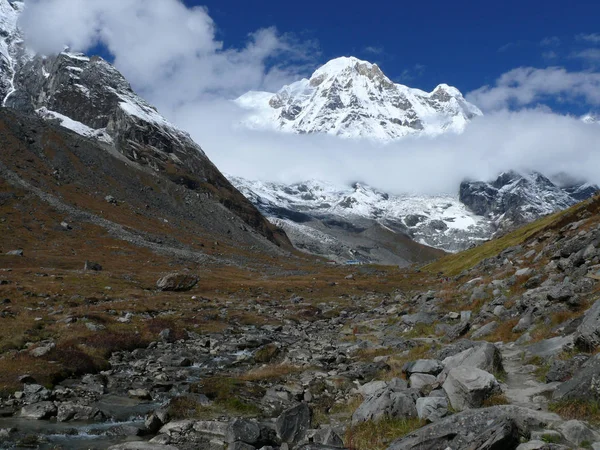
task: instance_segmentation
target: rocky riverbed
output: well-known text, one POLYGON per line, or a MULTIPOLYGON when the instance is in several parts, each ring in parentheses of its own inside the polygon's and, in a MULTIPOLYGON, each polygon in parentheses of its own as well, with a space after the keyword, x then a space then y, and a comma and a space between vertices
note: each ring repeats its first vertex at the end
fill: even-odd
MULTIPOLYGON (((286 300, 248 301, 241 299, 219 310, 223 317, 235 307, 277 319, 271 324, 229 324, 217 333, 191 329, 182 336, 167 328, 148 347, 112 354, 108 370, 62 381, 50 390, 23 373, 21 390, 2 400, 0 407, 0 437, 3 448, 128 449, 352 449, 543 449, 600 448, 598 409, 600 358, 596 353, 600 340, 600 304, 597 277, 600 260, 600 227, 586 218, 541 234, 484 261, 454 277, 439 276, 439 284, 391 294, 354 296, 350 307, 342 310, 335 301, 315 304, 295 295, 286 300)), ((43 344, 30 351, 45 352, 43 344)))

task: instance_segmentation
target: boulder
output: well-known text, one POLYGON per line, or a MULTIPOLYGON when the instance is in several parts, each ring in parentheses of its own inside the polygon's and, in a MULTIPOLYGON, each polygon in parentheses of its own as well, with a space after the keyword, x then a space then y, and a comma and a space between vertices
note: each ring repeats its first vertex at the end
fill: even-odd
POLYGON ((241 419, 233 419, 228 425, 225 438, 228 443, 233 443, 239 441, 249 444, 253 444, 257 442, 260 436, 260 428, 257 423, 249 420, 241 419))
POLYGON ((417 413, 414 399, 410 392, 406 391, 396 391, 387 387, 366 398, 354 413, 352 417, 352 421, 353 425, 371 420, 376 421, 383 418, 401 418, 416 417, 417 413))
POLYGON ((344 443, 340 436, 330 427, 326 427, 318 430, 316 432, 313 436, 313 443, 320 444, 333 447, 342 448, 344 447, 344 443))
POLYGON ((172 273, 160 278, 157 282, 157 288, 162 291, 187 291, 191 289, 198 283, 199 279, 197 276, 193 275, 177 273, 172 273))
POLYGON ((431 422, 439 421, 449 413, 447 399, 444 397, 423 397, 417 399, 416 404, 417 413, 419 418, 431 422))
POLYGON ((575 335, 575 345, 582 350, 587 351, 593 351, 600 343, 600 300, 597 300, 593 305, 586 313, 582 322, 577 329, 575 335))
POLYGON ((102 271, 103 269, 101 265, 99 263, 85 260, 84 269, 86 271, 102 271))
POLYGON ((450 416, 426 426, 395 441, 389 446, 387 450, 426 450, 465 449, 489 450, 498 449, 515 449, 519 444, 519 432, 516 421, 503 411, 477 410, 479 411, 468 411, 450 416))
POLYGON ((452 356, 446 357, 443 361, 445 369, 440 375, 440 381, 444 381, 446 375, 451 369, 462 366, 472 367, 486 371, 495 373, 503 371, 501 351, 494 345, 488 342, 484 342, 477 345, 452 356))
POLYGON ((571 379, 563 383, 553 392, 553 400, 583 400, 600 401, 600 354, 596 354, 583 364, 579 370, 574 375, 571 379))
POLYGON ((42 420, 48 419, 57 415, 57 409, 56 405, 52 402, 48 401, 44 401, 24 406, 21 410, 20 416, 25 419, 42 420))
POLYGON ((444 369, 444 365, 438 360, 430 359, 422 359, 406 363, 401 370, 406 373, 410 377, 414 373, 428 374, 433 375, 437 375, 444 369))
POLYGON ((492 321, 476 330, 472 335, 473 340, 474 339, 480 339, 485 337, 495 332, 498 327, 498 323, 496 321, 492 321))
POLYGON ((410 380, 410 387, 414 389, 421 390, 427 387, 433 387, 437 382, 437 377, 427 374, 415 373, 410 376, 409 382, 410 380))
POLYGON ((70 402, 66 402, 58 405, 57 422, 76 421, 103 420, 105 416, 99 409, 88 406, 80 405, 70 402))
POLYGON ((580 421, 576 420, 570 420, 558 426, 558 429, 567 440, 572 443, 579 446, 583 443, 587 442, 588 444, 600 440, 600 435, 589 428, 587 425, 580 421))
POLYGON ((542 429, 561 422, 561 418, 557 415, 510 405, 502 405, 487 408, 468 410, 449 416, 417 430, 393 442, 386 450, 442 450, 446 449, 509 450, 515 449, 520 443, 519 435, 527 436, 535 429, 542 429))
POLYGON ((494 376, 487 372, 474 367, 462 366, 451 369, 442 387, 449 399, 452 407, 457 411, 461 411, 465 409, 481 407, 485 399, 500 389, 494 376))
POLYGON ((311 413, 310 409, 306 403, 301 403, 301 404, 286 410, 276 419, 276 433, 280 440, 287 443, 295 443, 301 441, 306 435, 307 431, 310 427, 311 419, 311 413))

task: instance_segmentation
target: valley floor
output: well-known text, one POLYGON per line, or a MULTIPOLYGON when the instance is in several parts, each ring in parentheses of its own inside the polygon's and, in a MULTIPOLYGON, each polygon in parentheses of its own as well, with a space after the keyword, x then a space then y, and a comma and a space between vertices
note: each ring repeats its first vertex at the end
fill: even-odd
POLYGON ((303 255, 251 252, 226 241, 194 246, 201 259, 187 253, 164 251, 121 239, 96 223, 73 220, 54 208, 32 200, 28 193, 3 183, 1 192, 2 253, 22 249, 24 254, 0 256, 1 305, 0 310, 0 441, 5 448, 215 448, 398 449, 447 448, 572 448, 598 445, 600 417, 594 382, 600 363, 595 353, 600 331, 600 307, 594 303, 600 288, 594 276, 600 262, 599 199, 595 199, 462 254, 448 256, 420 270, 372 266, 337 266, 303 255), (184 293, 157 290, 156 280, 171 272, 198 275, 199 283, 184 293), (100 262, 103 271, 83 270, 85 261, 100 262))

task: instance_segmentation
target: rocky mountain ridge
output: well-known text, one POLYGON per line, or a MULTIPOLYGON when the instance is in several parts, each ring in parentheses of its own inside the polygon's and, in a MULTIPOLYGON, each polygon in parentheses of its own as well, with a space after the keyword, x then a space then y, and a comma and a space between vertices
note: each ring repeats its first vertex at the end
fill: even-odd
POLYGON ((326 133, 347 138, 365 138, 387 141, 411 135, 432 136, 448 132, 460 133, 472 119, 483 114, 477 107, 467 102, 456 88, 441 83, 430 93, 391 82, 377 65, 351 57, 342 57, 330 61, 315 71, 311 77, 285 86, 278 93, 250 92, 237 99, 236 103, 251 112, 242 124, 251 128, 264 128, 296 133, 326 133))
POLYGON ((229 177, 233 184, 272 222, 283 228, 297 247, 341 262, 349 260, 402 264, 402 260, 393 260, 379 251, 386 246, 385 240, 365 242, 364 233, 373 227, 382 227, 394 234, 406 236, 422 244, 452 252, 460 251, 489 239, 499 232, 503 232, 551 213, 564 209, 590 197, 599 190, 598 186, 587 184, 570 184, 562 188, 540 173, 521 174, 506 171, 493 182, 463 182, 458 195, 431 196, 410 194, 400 195, 389 194, 360 183, 344 187, 314 180, 290 185, 252 181, 237 177, 229 177), (357 246, 357 236, 362 238, 357 246))
POLYGON ((189 135, 170 123, 149 104, 135 93, 122 75, 111 65, 98 56, 90 58, 82 54, 66 51, 54 56, 36 55, 25 48, 18 24, 18 17, 23 7, 23 3, 0 0, 0 55, 4 69, 0 76, 0 84, 4 107, 57 124, 86 138, 90 138, 98 144, 96 151, 107 152, 115 158, 125 161, 132 171, 141 171, 182 187, 195 196, 206 195, 224 206, 247 225, 275 244, 290 247, 287 237, 264 219, 261 215, 223 176, 189 135))

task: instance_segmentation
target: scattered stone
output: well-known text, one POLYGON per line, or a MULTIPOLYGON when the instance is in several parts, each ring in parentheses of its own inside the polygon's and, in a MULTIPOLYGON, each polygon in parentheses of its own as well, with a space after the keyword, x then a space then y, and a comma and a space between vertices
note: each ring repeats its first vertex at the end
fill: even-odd
POLYGON ((226 433, 226 440, 229 444, 239 441, 249 444, 253 444, 257 442, 260 436, 260 428, 257 423, 243 419, 235 419, 229 423, 226 433))
POLYGON ((278 437, 285 443, 295 443, 301 441, 305 436, 310 427, 311 417, 311 413, 310 409, 306 403, 302 403, 285 411, 276 419, 276 432, 278 437))
POLYGON ((84 266, 84 270, 87 271, 101 271, 104 269, 103 268, 99 263, 86 260, 84 266))
POLYGON ((600 345, 600 300, 597 300, 593 305, 586 313, 582 322, 577 329, 575 336, 575 345, 580 349, 584 351, 592 351, 600 345))
POLYGON ((460 411, 470 408, 478 408, 482 406, 484 400, 500 389, 494 376, 485 371, 472 367, 461 366, 451 369, 442 387, 448 396, 451 405, 455 410, 460 411))
POLYGON ((167 275, 163 277, 157 281, 157 288, 162 291, 187 291, 191 289, 198 283, 199 279, 196 275, 192 275, 177 273, 173 273, 167 275))
POLYGON ((6 253, 7 256, 24 256, 24 251, 21 249, 17 249, 19 250, 13 250, 6 253))
POLYGON ((416 404, 417 413, 419 418, 431 422, 439 421, 449 413, 448 406, 448 400, 444 397, 422 397, 417 399, 416 404))
POLYGON ((57 415, 57 407, 53 402, 47 401, 42 402, 36 403, 24 406, 21 410, 20 416, 26 419, 41 420, 45 420, 57 415))
POLYGON ((128 396, 132 398, 136 398, 142 400, 151 400, 152 398, 148 390, 144 389, 133 389, 128 391, 128 396))
POLYGON ((402 418, 417 417, 417 412, 414 398, 406 391, 396 391, 388 387, 373 394, 365 399, 352 416, 352 421, 353 425, 371 420, 376 421, 383 418, 402 418))

